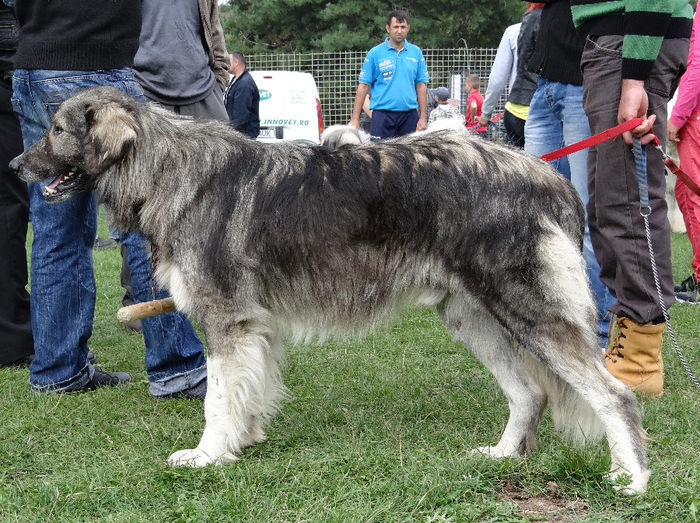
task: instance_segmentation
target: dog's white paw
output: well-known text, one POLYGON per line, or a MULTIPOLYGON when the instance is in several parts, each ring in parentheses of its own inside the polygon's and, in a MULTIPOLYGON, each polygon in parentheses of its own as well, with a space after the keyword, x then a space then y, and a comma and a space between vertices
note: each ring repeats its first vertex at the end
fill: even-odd
POLYGON ((508 457, 512 457, 516 458, 520 456, 519 452, 511 447, 512 448, 505 448, 497 445, 495 446, 488 446, 480 447, 470 450, 470 455, 483 455, 495 459, 499 459, 508 457))
POLYGON ((167 460, 168 465, 173 466, 186 466, 195 468, 202 467, 212 464, 221 465, 235 462, 239 459, 234 454, 227 452, 223 454, 213 456, 198 448, 192 449, 185 449, 172 453, 167 460))
POLYGON ((645 470, 636 474, 631 474, 620 467, 605 475, 606 479, 614 483, 620 483, 624 481, 625 484, 617 484, 613 485, 613 488, 620 493, 628 495, 638 495, 646 492, 650 474, 650 470, 645 470))

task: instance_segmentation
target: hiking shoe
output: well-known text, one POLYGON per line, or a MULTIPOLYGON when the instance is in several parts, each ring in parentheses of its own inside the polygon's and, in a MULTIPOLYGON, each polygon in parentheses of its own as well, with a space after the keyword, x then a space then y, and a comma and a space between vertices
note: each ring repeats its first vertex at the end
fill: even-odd
POLYGON ((102 370, 97 367, 94 367, 94 374, 92 378, 81 390, 93 390, 100 387, 113 386, 119 385, 130 381, 131 379, 129 374, 122 372, 107 372, 102 370))
POLYGON ((679 302, 693 305, 697 305, 700 301, 700 297, 698 296, 698 292, 700 289, 696 286, 693 290, 683 291, 675 293, 675 299, 679 302))
POLYGON ((663 334, 665 323, 654 324, 650 322, 645 324, 640 324, 627 317, 616 316, 608 348, 605 354, 605 361, 607 369, 613 376, 636 392, 656 396, 663 395, 663 364, 661 351, 663 334))
POLYGON ((95 241, 93 245, 93 249, 98 250, 105 250, 117 247, 120 243, 114 239, 110 238, 103 239, 98 237, 95 241))
POLYGON ((674 284, 674 293, 693 291, 697 288, 698 284, 694 274, 692 274, 684 280, 679 284, 674 284))

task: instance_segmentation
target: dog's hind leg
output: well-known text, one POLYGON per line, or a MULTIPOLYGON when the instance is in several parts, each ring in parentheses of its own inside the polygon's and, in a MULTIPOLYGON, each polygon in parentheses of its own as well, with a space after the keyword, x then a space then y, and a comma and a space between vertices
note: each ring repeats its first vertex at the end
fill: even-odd
POLYGON ((536 448, 536 431, 546 404, 546 395, 526 373, 521 359, 513 346, 513 340, 491 314, 478 306, 470 306, 468 300, 451 294, 438 308, 443 320, 456 339, 472 351, 474 355, 493 374, 507 398, 510 412, 508 421, 499 441, 495 446, 480 447, 473 450, 495 458, 520 455, 536 448))
POLYGON ((266 439, 261 425, 273 412, 283 390, 280 382, 276 355, 271 351, 280 349, 269 342, 277 339, 277 335, 264 325, 259 324, 254 320, 236 322, 223 330, 219 322, 216 329, 205 325, 205 331, 209 350, 208 359, 207 393, 204 404, 206 425, 197 448, 183 450, 173 453, 168 459, 168 464, 198 467, 210 464, 223 464, 237 460, 236 454, 244 447, 266 439))
POLYGON ((548 370, 541 369, 542 374, 552 374, 549 383, 544 384, 552 405, 554 423, 575 440, 597 439, 596 426, 601 424, 607 438, 611 454, 611 469, 609 477, 615 479, 622 474, 628 474, 631 480, 628 486, 621 488, 624 492, 632 494, 644 492, 650 475, 643 445, 644 432, 641 425, 641 418, 635 394, 605 370, 599 354, 583 357, 592 350, 582 339, 571 324, 566 325, 561 318, 558 325, 548 325, 549 334, 533 337, 532 341, 523 343, 533 354, 532 364, 543 363, 548 370))
POLYGON ((532 300, 512 300, 506 305, 512 309, 502 315, 504 323, 531 357, 526 358, 529 370, 549 396, 555 424, 561 427, 575 440, 595 439, 604 429, 611 452, 611 479, 621 474, 629 474, 631 483, 621 489, 627 493, 640 493, 645 491, 649 476, 644 448, 640 413, 635 395, 604 368, 595 330, 595 308, 591 294, 587 290, 587 281, 583 259, 578 248, 560 230, 544 237, 540 245, 538 278, 530 282, 519 282, 531 287, 521 294, 511 286, 511 296, 532 296, 532 300))
POLYGON ((630 475, 630 484, 620 489, 627 493, 633 494, 644 492, 650 475, 643 445, 644 432, 641 423, 641 418, 635 394, 611 375, 605 368, 598 352, 591 355, 591 351, 596 351, 597 343, 593 342, 593 348, 582 339, 595 334, 594 330, 581 336, 574 325, 568 324, 561 317, 557 324, 548 325, 546 334, 535 336, 528 342, 522 343, 534 354, 533 363, 540 361, 556 377, 544 386, 551 400, 554 423, 575 440, 597 439, 596 426, 601 424, 607 438, 611 454, 611 469, 609 477, 615 479, 622 474, 630 475))

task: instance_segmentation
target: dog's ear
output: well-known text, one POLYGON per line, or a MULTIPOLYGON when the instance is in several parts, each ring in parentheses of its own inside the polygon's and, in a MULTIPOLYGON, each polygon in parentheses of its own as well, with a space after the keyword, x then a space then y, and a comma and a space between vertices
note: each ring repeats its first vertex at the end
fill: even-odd
POLYGON ((85 163, 86 171, 90 173, 97 173, 103 171, 122 158, 134 144, 139 131, 138 124, 134 115, 128 108, 114 102, 88 104, 85 109, 86 127, 85 144, 85 163))

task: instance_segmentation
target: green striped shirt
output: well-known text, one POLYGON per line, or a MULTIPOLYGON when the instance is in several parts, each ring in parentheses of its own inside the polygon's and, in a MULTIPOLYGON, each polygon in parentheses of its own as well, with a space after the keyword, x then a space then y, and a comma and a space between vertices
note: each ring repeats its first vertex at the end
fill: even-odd
POLYGON ((657 56, 664 38, 675 37, 689 37, 692 24, 693 11, 688 0, 570 0, 574 26, 592 36, 615 34, 624 36, 622 53, 623 59, 622 72, 623 78, 646 79, 657 56))

